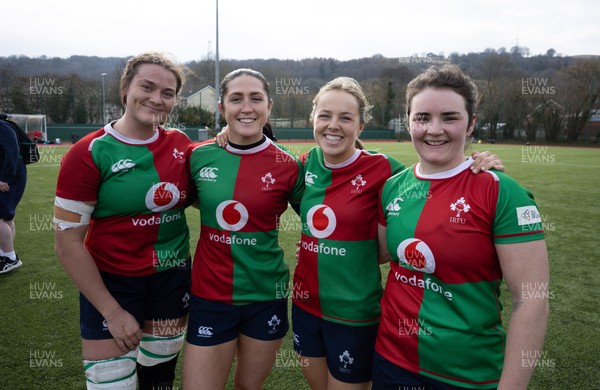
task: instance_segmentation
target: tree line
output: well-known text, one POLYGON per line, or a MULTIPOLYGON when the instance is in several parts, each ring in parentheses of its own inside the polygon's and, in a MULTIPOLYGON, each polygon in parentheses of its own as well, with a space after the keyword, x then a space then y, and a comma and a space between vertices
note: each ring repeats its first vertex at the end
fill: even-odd
MULTIPOLYGON (((246 67, 261 71, 269 81, 274 104, 272 119, 283 127, 310 127, 307 120, 312 108, 312 100, 320 87, 333 78, 344 75, 357 79, 366 91, 373 106, 373 119, 366 127, 402 131, 406 85, 416 75, 431 65, 456 64, 473 78, 481 91, 476 138, 560 142, 587 141, 585 131, 593 114, 600 108, 600 56, 563 57, 550 48, 544 55, 529 56, 526 48, 514 47, 509 50, 489 49, 479 53, 440 55, 430 53, 398 58, 388 58, 380 55, 345 61, 328 58, 311 58, 299 60, 266 59, 224 60, 219 62, 221 76, 237 68, 246 67)), ((122 116, 119 94, 119 78, 128 58, 72 56, 66 59, 41 57, 10 56, 0 58, 0 112, 27 114, 46 114, 50 123, 95 124, 102 122, 102 85, 103 81, 107 120, 122 116)), ((215 87, 215 60, 205 57, 200 60, 186 63, 188 77, 180 96, 186 97, 208 85, 215 87)), ((180 105, 167 120, 176 126, 215 126, 213 113, 197 108, 180 105)))

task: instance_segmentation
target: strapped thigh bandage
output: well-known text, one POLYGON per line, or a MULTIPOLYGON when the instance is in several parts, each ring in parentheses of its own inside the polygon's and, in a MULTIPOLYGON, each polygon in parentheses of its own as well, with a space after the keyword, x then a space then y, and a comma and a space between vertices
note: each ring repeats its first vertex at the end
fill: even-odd
POLYGON ((139 351, 135 350, 119 357, 110 359, 95 361, 83 360, 88 390, 114 389, 127 390, 135 390, 137 381, 136 368, 136 356, 139 351))
POLYGON ((139 346, 138 363, 148 367, 163 363, 171 360, 176 357, 179 352, 182 348, 184 340, 184 332, 177 335, 166 337, 153 335, 144 333, 139 346))

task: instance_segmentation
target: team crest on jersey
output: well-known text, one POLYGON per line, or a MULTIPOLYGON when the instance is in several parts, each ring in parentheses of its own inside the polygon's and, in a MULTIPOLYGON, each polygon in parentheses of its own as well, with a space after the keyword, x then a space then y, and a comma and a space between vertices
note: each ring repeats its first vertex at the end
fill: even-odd
POLYGON ((218 174, 219 169, 215 167, 205 167, 201 168, 198 174, 198 180, 203 181, 216 182, 217 176, 218 178, 217 172, 218 174))
POLYGON ((308 186, 314 185, 314 179, 318 178, 319 177, 311 172, 307 171, 305 174, 305 184, 308 186))
POLYGON ((354 194, 357 193, 362 193, 362 187, 363 187, 367 184, 366 180, 361 176, 363 175, 358 175, 351 181, 351 185, 355 188, 350 192, 354 194))
POLYGON ((126 172, 134 168, 136 164, 130 159, 122 159, 113 164, 111 167, 112 172, 116 173, 121 172, 126 172))
POLYGON ((245 226, 249 218, 249 214, 247 208, 240 202, 233 200, 228 200, 219 204, 216 210, 216 216, 217 222, 222 229, 232 231, 239 231, 245 226))
POLYGON ((335 213, 331 208, 323 204, 319 204, 310 208, 307 214, 307 225, 312 235, 317 238, 328 238, 334 231, 337 224, 335 213))
POLYGON ((261 176, 261 182, 266 185, 264 185, 261 189, 264 191, 271 191, 272 189, 270 186, 274 184, 276 181, 271 172, 267 172, 262 178, 261 176))
POLYGON ((455 203, 450 203, 450 208, 452 211, 456 211, 456 215, 450 218, 450 222, 454 223, 465 224, 467 219, 464 218, 464 214, 468 213, 471 208, 471 206, 466 202, 464 197, 460 197, 455 203))
POLYGON ((389 203, 388 204, 385 209, 388 211, 388 215, 391 216, 398 216, 400 211, 401 207, 399 202, 403 202, 405 200, 401 197, 396 197, 389 203))
POLYGON ((147 208, 155 212, 161 212, 172 208, 180 199, 181 195, 179 189, 174 184, 166 182, 161 182, 152 186, 147 192, 145 198, 145 203, 147 208))
POLYGON ((184 161, 184 157, 183 159, 184 152, 179 152, 177 148, 174 148, 173 151, 172 155, 174 159, 180 161, 178 162, 183 163, 184 161))
POLYGON ((410 238, 401 242, 397 249, 397 254, 400 264, 407 268, 418 271, 424 272, 431 275, 435 270, 436 265, 434 256, 431 250, 425 242, 415 238, 410 238))

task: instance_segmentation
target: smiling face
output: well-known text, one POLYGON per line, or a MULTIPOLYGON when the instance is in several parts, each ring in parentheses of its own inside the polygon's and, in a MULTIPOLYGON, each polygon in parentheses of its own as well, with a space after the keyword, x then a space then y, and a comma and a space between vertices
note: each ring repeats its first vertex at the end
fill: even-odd
POLYGON ((173 72, 164 68, 160 65, 148 64, 141 64, 127 87, 124 91, 125 113, 122 119, 125 128, 129 131, 142 131, 153 132, 155 126, 164 122, 174 107, 176 100, 177 80, 173 72))
POLYGON ((411 99, 411 112, 409 117, 410 133, 413 144, 419 156, 421 171, 425 174, 432 174, 447 171, 459 165, 465 161, 464 150, 466 139, 472 133, 476 119, 474 116, 470 123, 463 96, 450 89, 425 88, 411 99))
POLYGON ((351 94, 347 92, 339 90, 331 90, 322 94, 319 98, 315 106, 312 118, 313 122, 313 131, 315 140, 323 152, 324 157, 327 162, 333 164, 342 163, 351 157, 355 151, 355 141, 363 130, 364 126, 360 121, 359 105, 355 97, 351 94))
POLYGON ((262 140, 262 129, 269 117, 272 106, 271 102, 261 80, 253 76, 244 74, 236 77, 230 80, 227 85, 227 91, 222 100, 219 104, 219 108, 229 127, 229 140, 233 143, 241 145, 248 145, 262 140))

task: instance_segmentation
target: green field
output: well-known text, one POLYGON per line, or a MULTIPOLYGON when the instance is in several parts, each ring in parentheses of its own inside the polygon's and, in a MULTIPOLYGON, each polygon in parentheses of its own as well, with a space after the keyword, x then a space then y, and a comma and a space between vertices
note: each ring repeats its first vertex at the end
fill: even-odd
MULTIPOLYGON (((597 235, 600 231, 600 149, 530 146, 478 145, 478 149, 490 149, 502 158, 510 174, 534 193, 541 212, 549 251, 551 271, 550 300, 551 311, 545 346, 529 389, 600 389, 600 305, 596 294, 600 294, 599 248, 597 235)), ((52 221, 54 191, 59 162, 67 146, 46 146, 41 149, 41 161, 28 167, 29 179, 25 195, 18 208, 16 220, 17 230, 16 249, 24 264, 20 269, 0 276, 0 353, 0 389, 81 389, 85 388, 81 359, 78 319, 78 292, 61 267, 54 252, 52 221)), ((307 389, 293 350, 290 331, 277 358, 275 367, 266 384, 265 389, 307 389)), ((297 217, 288 211, 281 219, 280 240, 292 271, 294 267, 294 242, 298 240, 300 223, 297 217)), ((367 143, 367 147, 387 153, 408 165, 417 161, 411 143, 367 143)), ((199 222, 197 209, 188 209, 193 249, 198 236, 199 222)), ((298 154, 308 149, 312 144, 287 144, 292 153, 298 154)), ((505 292, 504 315, 507 322, 510 311, 510 305, 505 292)), ((180 388, 181 358, 176 385, 180 388)))

